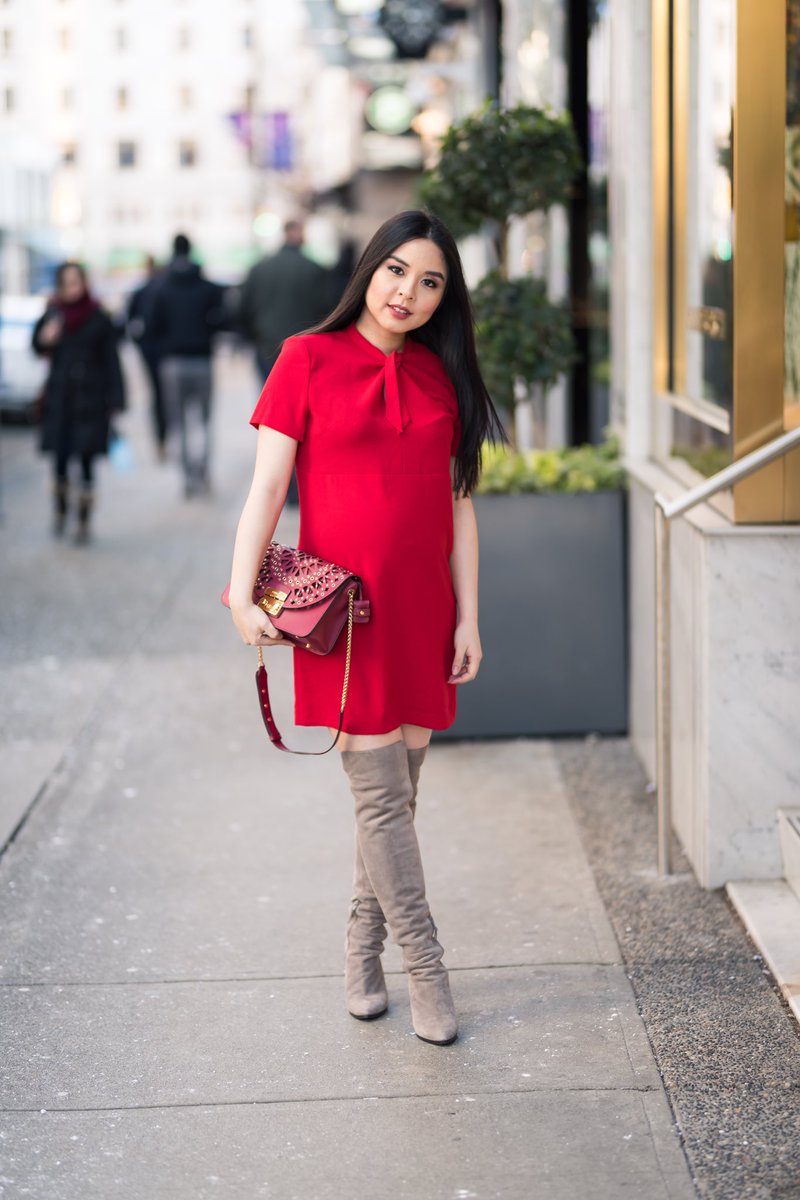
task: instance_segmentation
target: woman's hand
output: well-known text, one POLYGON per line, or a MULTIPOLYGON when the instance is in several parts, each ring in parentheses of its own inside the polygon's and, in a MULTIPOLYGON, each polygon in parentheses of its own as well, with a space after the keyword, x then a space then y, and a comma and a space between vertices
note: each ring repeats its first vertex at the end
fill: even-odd
POLYGON ((63 327, 63 318, 59 315, 55 315, 48 318, 43 324, 39 332, 39 340, 42 345, 50 347, 56 344, 61 338, 63 327))
POLYGON ((452 672, 448 682, 452 684, 461 684, 472 681, 477 675, 482 657, 482 653, 477 623, 473 621, 462 621, 457 625, 454 638, 454 655, 452 672))
POLYGON ((257 605, 251 604, 241 606, 231 607, 231 614, 235 625, 242 639, 246 644, 267 647, 277 644, 284 644, 285 640, 263 612, 257 605))

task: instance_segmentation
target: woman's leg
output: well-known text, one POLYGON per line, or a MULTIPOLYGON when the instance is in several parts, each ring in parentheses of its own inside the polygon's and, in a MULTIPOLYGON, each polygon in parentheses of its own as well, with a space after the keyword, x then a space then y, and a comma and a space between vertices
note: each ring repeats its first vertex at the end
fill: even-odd
POLYGON ((81 459, 81 469, 82 483, 78 506, 78 523, 77 540, 81 542, 87 541, 89 537, 89 530, 94 499, 94 457, 90 454, 82 454, 81 459))
POLYGON ((457 1035, 457 1025, 447 972, 441 961, 443 953, 427 903, 422 865, 411 808, 413 792, 407 749, 401 738, 362 749, 345 749, 341 758, 354 794, 358 842, 369 882, 397 943, 401 946, 408 979, 414 1029, 420 1038, 438 1044, 450 1044, 457 1035))
POLYGON ((53 464, 54 468, 53 489, 53 532, 55 536, 59 537, 63 534, 69 509, 69 484, 68 473, 69 455, 67 450, 60 450, 54 455, 53 464))

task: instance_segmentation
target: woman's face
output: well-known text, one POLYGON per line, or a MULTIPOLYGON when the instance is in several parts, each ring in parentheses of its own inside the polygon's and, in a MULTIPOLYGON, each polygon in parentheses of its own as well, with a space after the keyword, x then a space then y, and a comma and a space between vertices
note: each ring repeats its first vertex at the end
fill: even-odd
POLYGON ((60 300, 65 303, 71 303, 81 299, 86 290, 83 275, 76 267, 68 267, 62 272, 58 288, 58 295, 60 300))
POLYGON ((382 262, 372 276, 365 297, 365 305, 370 315, 382 329, 395 335, 407 333, 424 325, 437 309, 443 297, 447 278, 447 269, 443 254, 433 241, 422 238, 404 243, 382 262))

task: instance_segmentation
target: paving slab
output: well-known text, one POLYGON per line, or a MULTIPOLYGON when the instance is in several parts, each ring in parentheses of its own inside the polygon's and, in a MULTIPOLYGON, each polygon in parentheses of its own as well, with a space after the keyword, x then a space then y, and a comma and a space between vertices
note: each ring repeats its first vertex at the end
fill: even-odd
MULTIPOLYGON (((72 779, 62 779, 31 818, 24 841, 10 849, 0 885, 0 922, 4 929, 0 979, 28 982, 241 977, 339 972, 352 863, 352 803, 338 759, 294 760, 273 751, 259 727, 249 666, 227 681, 226 704, 216 704, 214 687, 226 673, 212 657, 173 658, 156 662, 143 658, 127 665, 124 682, 108 694, 102 720, 87 739, 72 779), (252 715, 254 740, 246 732, 252 715)), ((433 908, 452 967, 556 962, 612 962, 618 952, 546 748, 515 742, 482 746, 435 746, 429 754, 420 795, 418 823, 433 908)), ((396 970, 400 960, 394 952, 388 964, 396 970)))
POLYGON ((354 1021, 345 1010, 341 978, 293 979, 240 983, 0 988, 0 1057, 4 1064, 0 1101, 1 1108, 97 1108, 190 1103, 194 1100, 222 1104, 305 1098, 442 1093, 472 1089, 487 1091, 551 1088, 660 1088, 660 1082, 625 979, 617 969, 594 965, 453 972, 453 989, 460 1017, 460 1040, 444 1052, 421 1042, 412 1033, 404 977, 391 976, 391 1008, 386 1018, 368 1023, 354 1021))
POLYGON ((202 1200, 374 1200, 576 1200, 577 1196, 603 1200, 693 1200, 694 1190, 686 1174, 663 1097, 652 1092, 582 1092, 491 1095, 464 1093, 448 1097, 370 1098, 345 1103, 279 1104, 79 1113, 3 1114, 0 1118, 0 1142, 7 1150, 2 1169, 6 1200, 33 1196, 56 1200, 113 1200, 146 1194, 149 1200, 170 1200, 184 1196, 202 1200))

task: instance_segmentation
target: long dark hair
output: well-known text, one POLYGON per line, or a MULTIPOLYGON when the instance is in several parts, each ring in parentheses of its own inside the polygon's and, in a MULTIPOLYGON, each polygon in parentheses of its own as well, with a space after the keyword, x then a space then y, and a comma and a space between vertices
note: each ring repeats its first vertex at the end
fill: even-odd
POLYGON ((454 489, 457 494, 470 495, 479 479, 481 445, 486 440, 505 440, 504 431, 481 376, 475 345, 473 312, 456 243, 451 233, 441 221, 425 210, 409 210, 397 214, 380 226, 364 250, 337 306, 325 320, 307 332, 332 332, 343 329, 357 321, 364 307, 367 289, 377 268, 403 244, 416 239, 429 239, 440 249, 447 265, 447 279, 442 300, 431 318, 422 326, 410 332, 408 336, 426 346, 438 355, 456 391, 461 423, 461 439, 456 458, 454 489))

